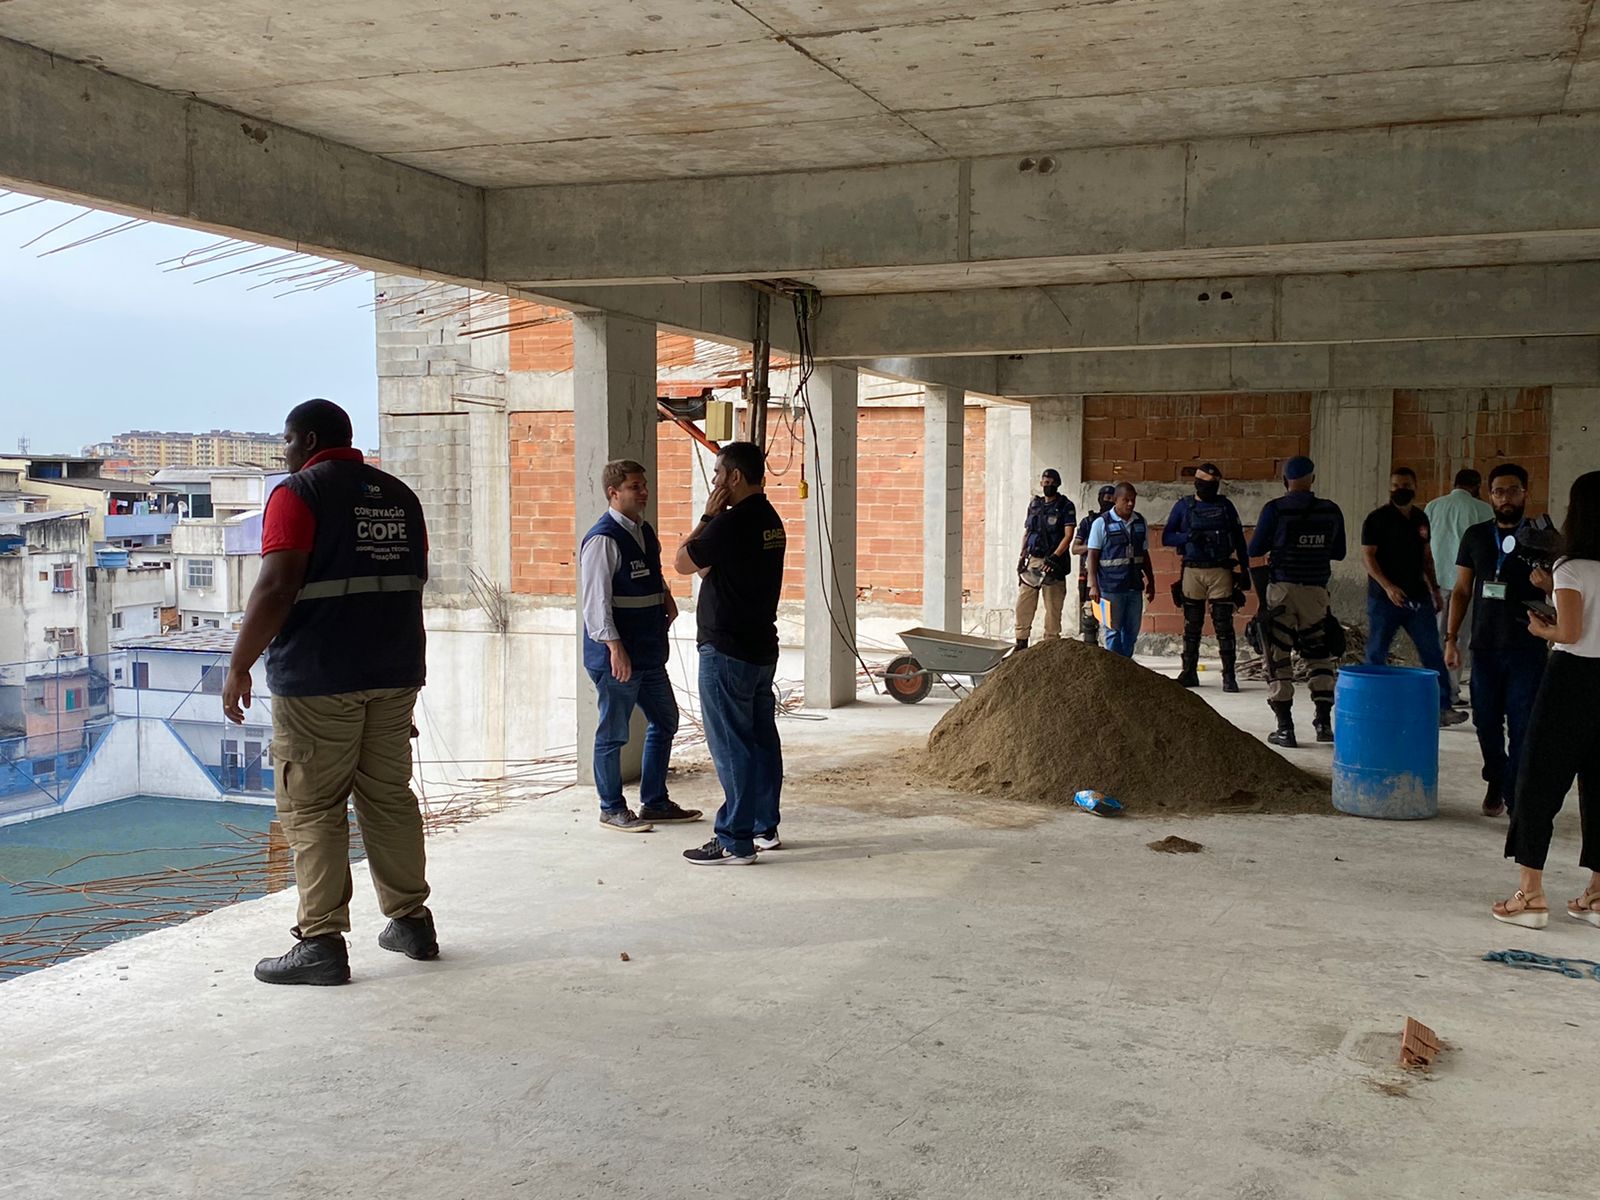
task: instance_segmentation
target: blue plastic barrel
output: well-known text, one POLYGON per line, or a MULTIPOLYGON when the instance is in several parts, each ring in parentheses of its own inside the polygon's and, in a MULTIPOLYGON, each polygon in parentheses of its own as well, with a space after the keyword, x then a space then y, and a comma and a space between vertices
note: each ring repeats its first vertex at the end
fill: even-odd
POLYGON ((1438 814, 1439 680, 1434 671, 1404 667, 1356 665, 1340 667, 1336 691, 1332 801, 1338 810, 1363 817, 1405 820, 1431 818, 1438 814))

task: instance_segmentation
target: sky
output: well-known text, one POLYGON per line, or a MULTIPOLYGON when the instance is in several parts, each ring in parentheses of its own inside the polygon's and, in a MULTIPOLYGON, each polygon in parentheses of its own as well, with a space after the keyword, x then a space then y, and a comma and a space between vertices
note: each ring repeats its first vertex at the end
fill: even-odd
MULTIPOLYGON (((169 273, 157 264, 219 240, 213 234, 151 224, 44 257, 39 253, 116 225, 123 218, 95 211, 24 250, 22 244, 83 210, 76 206, 47 202, 0 217, 0 340, 7 351, 0 372, 0 454, 15 453, 19 436, 29 438, 34 453, 71 453, 130 429, 201 431, 213 428, 281 432, 283 415, 297 402, 320 394, 350 411, 358 447, 378 447, 372 277, 366 275, 311 293, 282 296, 284 284, 249 289, 261 279, 247 275, 196 282, 245 260, 169 273)), ((31 198, 0 195, 0 215, 31 198)))

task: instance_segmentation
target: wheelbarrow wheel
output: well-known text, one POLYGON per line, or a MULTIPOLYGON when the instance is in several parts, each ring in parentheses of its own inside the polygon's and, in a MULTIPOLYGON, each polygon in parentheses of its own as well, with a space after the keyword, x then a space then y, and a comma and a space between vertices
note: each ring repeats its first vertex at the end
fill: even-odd
POLYGON ((916 659, 910 655, 902 655, 891 661, 884 671, 883 677, 890 695, 902 703, 913 704, 921 701, 931 692, 933 681, 931 675, 923 671, 916 659))

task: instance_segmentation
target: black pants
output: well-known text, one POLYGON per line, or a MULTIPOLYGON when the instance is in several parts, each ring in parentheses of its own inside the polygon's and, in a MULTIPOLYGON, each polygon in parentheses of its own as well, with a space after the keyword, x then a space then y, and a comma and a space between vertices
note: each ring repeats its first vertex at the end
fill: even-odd
POLYGON ((1533 648, 1477 650, 1473 651, 1470 690, 1473 718, 1484 764, 1481 778, 1499 788, 1504 801, 1514 808, 1516 786, 1523 745, 1547 661, 1547 648, 1542 644, 1533 648))
POLYGON ((1579 865, 1592 871, 1600 871, 1600 702, 1600 660, 1557 651, 1551 654, 1539 689, 1522 752, 1516 796, 1505 853, 1523 867, 1543 871, 1553 833, 1553 821, 1576 777, 1578 783, 1582 842, 1579 865))

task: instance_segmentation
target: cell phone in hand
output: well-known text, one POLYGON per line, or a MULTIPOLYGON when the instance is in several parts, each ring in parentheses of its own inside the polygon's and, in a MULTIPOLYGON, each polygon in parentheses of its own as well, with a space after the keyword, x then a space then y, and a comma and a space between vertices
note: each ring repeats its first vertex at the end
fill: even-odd
POLYGON ((1554 625, 1557 619, 1557 611, 1553 606, 1545 602, 1536 600, 1524 600, 1524 605, 1532 612, 1536 614, 1543 620, 1554 625))

